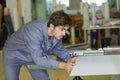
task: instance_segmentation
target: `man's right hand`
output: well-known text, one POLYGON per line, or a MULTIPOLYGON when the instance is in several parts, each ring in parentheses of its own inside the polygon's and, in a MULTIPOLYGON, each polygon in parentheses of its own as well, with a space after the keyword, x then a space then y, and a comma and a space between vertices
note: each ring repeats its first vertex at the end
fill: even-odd
POLYGON ((73 68, 75 65, 75 63, 69 62, 60 62, 59 65, 58 69, 59 67, 59 69, 63 69, 67 71, 68 72, 70 72, 73 68))

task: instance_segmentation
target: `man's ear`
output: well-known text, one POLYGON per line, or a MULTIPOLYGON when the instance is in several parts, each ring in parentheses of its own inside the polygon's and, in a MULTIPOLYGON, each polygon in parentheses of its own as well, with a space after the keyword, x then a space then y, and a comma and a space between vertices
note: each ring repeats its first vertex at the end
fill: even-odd
POLYGON ((52 24, 50 24, 50 29, 54 30, 52 29, 54 29, 54 25, 52 24))

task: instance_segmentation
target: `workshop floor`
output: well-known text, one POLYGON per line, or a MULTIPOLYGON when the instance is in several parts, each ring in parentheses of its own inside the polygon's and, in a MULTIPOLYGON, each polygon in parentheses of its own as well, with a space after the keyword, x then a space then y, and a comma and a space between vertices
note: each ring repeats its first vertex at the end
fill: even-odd
MULTIPOLYGON (((69 74, 70 73, 68 73, 63 70, 48 70, 50 77, 51 80, 72 80, 73 78, 74 77, 70 77, 69 74)), ((29 73, 25 67, 23 66, 21 69, 20 76, 20 80, 32 80, 32 79, 29 73)), ((82 77, 83 79, 84 80, 110 80, 109 76, 86 76, 82 77)), ((1 52, 0 53, 0 80, 4 80, 4 74, 3 67, 4 69, 3 64, 3 56, 1 52)), ((40 78, 40 80, 41 80, 41 79, 40 78)))

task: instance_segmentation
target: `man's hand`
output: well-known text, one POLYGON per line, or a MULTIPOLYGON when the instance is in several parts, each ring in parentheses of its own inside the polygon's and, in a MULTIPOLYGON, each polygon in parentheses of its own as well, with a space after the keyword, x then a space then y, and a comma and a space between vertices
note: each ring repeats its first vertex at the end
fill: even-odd
POLYGON ((64 63, 66 62, 60 62, 59 65, 59 69, 63 69, 67 71, 68 72, 70 72, 73 68, 75 65, 75 63, 69 62, 64 63))
POLYGON ((70 72, 73 68, 75 65, 76 60, 80 57, 74 57, 70 59, 69 58, 68 62, 61 62, 59 63, 59 67, 57 68, 62 69, 63 69, 67 71, 68 72, 70 72))
POLYGON ((70 62, 75 63, 78 58, 79 60, 79 57, 75 57, 71 58, 67 61, 70 62))

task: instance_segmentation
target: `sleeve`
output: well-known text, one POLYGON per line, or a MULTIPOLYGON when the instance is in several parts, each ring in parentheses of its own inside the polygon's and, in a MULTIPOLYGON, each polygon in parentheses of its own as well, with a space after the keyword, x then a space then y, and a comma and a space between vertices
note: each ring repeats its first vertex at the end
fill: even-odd
POLYGON ((41 46, 42 41, 43 37, 41 36, 43 36, 40 29, 38 29, 34 26, 34 27, 27 28, 29 27, 27 27, 25 31, 24 39, 27 47, 30 52, 30 54, 32 58, 36 65, 40 65, 38 66, 46 68, 51 69, 57 69, 59 64, 59 62, 54 60, 48 55, 45 53, 41 46))
POLYGON ((62 41, 62 40, 61 38, 55 47, 53 51, 55 55, 59 56, 58 57, 66 62, 69 60, 67 59, 70 59, 72 57, 67 50, 67 49, 64 48, 62 41))

